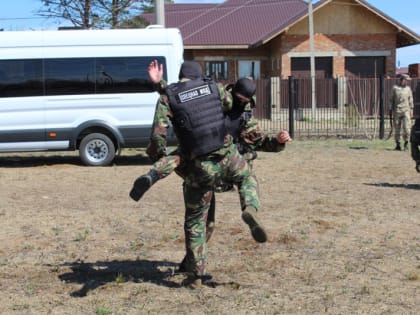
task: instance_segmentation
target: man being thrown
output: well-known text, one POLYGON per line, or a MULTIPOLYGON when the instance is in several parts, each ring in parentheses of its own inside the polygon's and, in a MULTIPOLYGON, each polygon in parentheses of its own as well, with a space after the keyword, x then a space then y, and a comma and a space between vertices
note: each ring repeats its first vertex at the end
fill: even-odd
MULTIPOLYGON (((211 80, 203 78, 200 65, 194 62, 184 62, 181 68, 179 81, 166 87, 160 96, 155 113, 151 142, 148 148, 148 155, 156 161, 165 154, 167 129, 172 124, 178 141, 183 163, 186 165, 183 188, 185 211, 184 224, 186 255, 184 267, 190 282, 199 285, 204 274, 207 257, 206 222, 208 211, 213 194, 214 186, 220 181, 232 181, 238 187, 241 200, 242 218, 249 227, 252 235, 257 242, 266 242, 267 235, 258 218, 259 202, 255 184, 252 180, 248 164, 238 152, 231 136, 227 134, 222 106, 229 103, 226 93, 211 80), (195 92, 187 95, 191 91, 195 92)), ((149 73, 156 73, 158 80, 151 80, 156 83, 162 78, 163 66, 158 64, 155 59, 150 66, 149 73)))
MULTIPOLYGON (((256 86, 254 81, 246 78, 241 78, 235 84, 231 84, 226 87, 227 97, 232 96, 232 100, 224 104, 225 118, 228 133, 232 135, 240 153, 245 157, 251 167, 252 161, 256 156, 255 150, 271 152, 278 152, 284 150, 286 142, 290 141, 291 139, 287 131, 281 131, 276 137, 272 137, 262 132, 256 120, 252 118, 252 110, 255 105, 255 96, 256 86)), ((183 178, 185 177, 185 166, 182 162, 181 153, 179 147, 170 154, 163 156, 155 162, 149 172, 137 178, 131 191, 130 192, 130 197, 137 202, 149 188, 157 181, 166 177, 174 171, 183 178)), ((208 242, 215 228, 215 197, 213 193, 211 201, 206 224, 206 238, 208 242)), ((162 94, 166 83, 162 80, 162 75, 157 67, 149 66, 149 75, 157 90, 162 94)), ((218 183, 218 187, 223 187, 222 190, 231 187, 232 183, 218 183)), ((189 69, 184 66, 180 71, 186 73, 189 69)), ((149 147, 148 152, 156 151, 149 147)), ((157 158, 150 154, 153 161, 157 158)), ((218 86, 222 89, 221 85, 218 86)))
MULTIPOLYGON (((243 78, 238 80, 235 84, 228 85, 225 89, 232 97, 232 101, 231 106, 225 106, 225 119, 228 133, 233 136, 234 143, 238 146, 238 151, 245 157, 251 168, 252 164, 252 160, 256 158, 256 150, 271 152, 278 152, 284 150, 286 142, 290 141, 291 139, 287 131, 281 131, 276 137, 272 137, 262 132, 256 120, 252 118, 252 110, 255 106, 255 98, 256 86, 254 81, 247 78, 243 78)), ((155 182, 166 177, 175 170, 181 177, 185 177, 184 173, 181 153, 178 148, 170 154, 162 157, 157 161, 153 165, 149 172, 137 178, 131 191, 130 190, 130 197, 137 202, 143 195, 155 182)), ((215 227, 215 198, 213 194, 207 220, 207 232, 206 237, 209 242, 209 240, 215 227)), ((219 183, 217 188, 222 191, 229 190, 233 183, 219 183)), ((159 77, 155 78, 153 74, 150 74, 151 79, 156 84, 159 77)), ((166 85, 164 81, 158 87, 166 85)))

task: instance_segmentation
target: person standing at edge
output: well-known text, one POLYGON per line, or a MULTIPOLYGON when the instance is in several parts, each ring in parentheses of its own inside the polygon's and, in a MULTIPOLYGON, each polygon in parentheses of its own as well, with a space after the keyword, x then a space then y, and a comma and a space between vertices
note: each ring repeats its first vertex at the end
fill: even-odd
POLYGON ((415 123, 412 128, 411 133, 410 141, 411 143, 411 155, 413 159, 416 163, 416 169, 420 174, 420 152, 419 148, 420 144, 420 118, 415 119, 415 123))
MULTIPOLYGON (((200 65, 192 61, 185 61, 182 65, 180 70, 179 81, 166 87, 160 97, 156 109, 151 139, 147 152, 150 158, 155 161, 165 155, 167 128, 172 123, 186 167, 183 189, 185 208, 184 226, 186 253, 185 269, 189 274, 186 283, 194 286, 201 285, 201 280, 205 273, 205 267, 207 256, 206 229, 206 222, 209 208, 216 184, 223 181, 229 181, 234 183, 238 186, 241 202, 242 218, 249 227, 253 238, 258 242, 267 242, 267 233, 260 223, 257 214, 260 206, 255 181, 252 180, 250 169, 248 164, 238 151, 231 136, 227 133, 222 106, 231 100, 227 92, 219 88, 217 84, 210 80, 203 77, 200 65)), ((164 67, 155 60, 149 65, 149 76, 153 83, 157 84, 161 81, 164 67)))
POLYGON ((402 134, 404 142, 404 151, 408 150, 408 142, 410 138, 411 118, 411 113, 414 107, 412 90, 407 84, 411 78, 406 74, 402 74, 399 79, 398 85, 394 85, 392 89, 390 103, 390 108, 392 116, 395 135, 394 134, 396 145, 395 150, 401 151, 401 146, 400 142, 401 136, 401 127, 402 129, 402 134))

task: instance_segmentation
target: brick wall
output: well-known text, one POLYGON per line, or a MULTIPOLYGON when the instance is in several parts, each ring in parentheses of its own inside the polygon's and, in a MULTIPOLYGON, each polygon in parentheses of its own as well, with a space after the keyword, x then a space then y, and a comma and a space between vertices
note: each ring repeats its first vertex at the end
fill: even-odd
MULTIPOLYGON (((279 76, 286 79, 291 73, 291 56, 309 56, 309 39, 307 35, 281 35, 280 45, 275 45, 275 49, 269 44, 259 48, 253 49, 234 50, 226 49, 186 50, 186 54, 191 58, 201 63, 204 69, 205 61, 228 61, 228 81, 235 81, 237 78, 238 60, 261 60, 261 77, 265 78, 273 76, 279 76), (277 66, 279 55, 281 59, 281 67, 273 69, 273 64, 277 66)), ((317 56, 333 56, 333 77, 340 77, 345 76, 345 56, 365 56, 370 53, 374 54, 388 54, 385 59, 386 61, 385 69, 386 75, 393 77, 395 74, 396 42, 396 38, 395 34, 372 34, 350 35, 332 35, 316 34, 314 38, 314 45, 317 56)))
MULTIPOLYGON (((338 77, 345 76, 345 56, 367 56, 366 54, 371 53, 371 55, 380 54, 387 54, 385 69, 387 75, 394 76, 395 72, 395 56, 396 36, 393 34, 373 34, 351 35, 332 35, 316 34, 314 37, 314 46, 317 55, 328 56, 333 56, 333 76, 338 77)), ((290 55, 309 56, 309 39, 307 35, 285 35, 282 39, 282 77, 287 77, 291 74, 290 61, 290 55)))

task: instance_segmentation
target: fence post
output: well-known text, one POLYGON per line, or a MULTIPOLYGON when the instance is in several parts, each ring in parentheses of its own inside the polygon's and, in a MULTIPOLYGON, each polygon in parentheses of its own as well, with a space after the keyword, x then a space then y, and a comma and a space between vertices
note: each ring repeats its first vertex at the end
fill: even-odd
POLYGON ((379 87, 380 85, 379 93, 380 91, 379 100, 379 110, 380 120, 379 133, 379 137, 380 139, 384 139, 385 135, 385 129, 384 131, 385 123, 385 101, 384 103, 385 95, 385 88, 384 75, 380 75, 380 79, 379 77, 380 82, 379 87))
POLYGON ((292 139, 294 138, 294 110, 296 106, 296 100, 295 81, 293 76, 289 76, 288 78, 289 100, 289 133, 292 139))

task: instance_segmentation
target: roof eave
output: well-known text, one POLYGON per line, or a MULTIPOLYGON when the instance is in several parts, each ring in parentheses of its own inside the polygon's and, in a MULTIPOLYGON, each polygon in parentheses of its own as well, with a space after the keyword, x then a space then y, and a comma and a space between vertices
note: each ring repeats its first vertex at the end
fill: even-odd
MULTIPOLYGON (((371 6, 363 0, 353 0, 355 1, 365 8, 386 21, 395 27, 401 35, 407 38, 407 41, 404 43, 400 42, 398 48, 416 45, 420 43, 420 36, 406 27, 400 24, 380 11, 375 8, 371 6)), ((267 43, 284 32, 291 27, 309 16, 309 12, 307 10, 304 14, 296 16, 296 18, 289 23, 286 27, 267 36, 262 38, 256 42, 250 45, 250 47, 258 47, 267 43)), ((325 0, 317 3, 314 7, 314 11, 316 11, 323 7, 332 2, 332 0, 325 0)))
POLYGON ((191 49, 198 50, 213 49, 217 50, 220 49, 246 49, 250 48, 250 45, 246 45, 242 44, 244 45, 184 45, 184 49, 191 49))
POLYGON ((420 43, 420 35, 417 34, 408 28, 404 26, 382 12, 368 4, 366 1, 362 0, 353 0, 355 1, 365 8, 383 19, 393 26, 397 29, 399 33, 402 33, 407 37, 411 38, 410 43, 401 43, 399 47, 396 48, 398 48, 405 47, 418 44, 420 43))

